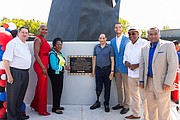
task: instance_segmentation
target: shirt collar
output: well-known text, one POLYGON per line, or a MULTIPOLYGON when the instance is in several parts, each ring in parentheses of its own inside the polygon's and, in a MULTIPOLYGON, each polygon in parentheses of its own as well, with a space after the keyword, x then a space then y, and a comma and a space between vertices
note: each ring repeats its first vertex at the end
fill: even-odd
POLYGON ((157 42, 155 42, 153 46, 151 42, 150 44, 150 47, 154 48, 155 47, 156 47, 159 41, 157 42))
MULTIPOLYGON (((140 36, 135 43, 133 44, 139 44, 140 42, 140 36)), ((131 42, 133 45, 132 41, 131 42)))
POLYGON ((116 36, 116 40, 119 39, 121 40, 123 36, 123 34, 119 37, 116 36))
POLYGON ((54 48, 53 51, 57 54, 61 54, 60 50, 58 53, 54 48))
POLYGON ((25 44, 24 41, 23 43, 21 39, 20 41, 20 38, 18 36, 16 37, 18 42, 21 44, 25 44))
MULTIPOLYGON (((108 46, 107 42, 105 46, 105 47, 108 46)), ((99 47, 102 45, 98 44, 98 48, 99 47)))

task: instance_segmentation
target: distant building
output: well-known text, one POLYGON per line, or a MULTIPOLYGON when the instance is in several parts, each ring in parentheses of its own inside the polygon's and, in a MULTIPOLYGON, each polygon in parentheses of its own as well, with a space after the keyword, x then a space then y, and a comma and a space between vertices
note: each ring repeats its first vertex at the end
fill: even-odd
POLYGON ((178 40, 180 43, 180 29, 170 29, 166 30, 162 30, 160 31, 161 35, 161 39, 172 41, 174 40, 178 40))

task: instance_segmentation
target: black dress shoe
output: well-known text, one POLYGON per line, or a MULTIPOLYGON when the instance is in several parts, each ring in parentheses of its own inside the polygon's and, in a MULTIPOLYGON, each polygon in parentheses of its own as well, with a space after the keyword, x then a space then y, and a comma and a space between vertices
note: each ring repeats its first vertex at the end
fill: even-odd
POLYGON ((119 112, 122 114, 126 114, 129 110, 129 108, 124 108, 119 112))
POLYGON ((100 107, 100 103, 101 102, 97 101, 89 108, 92 110, 93 110, 100 107))
POLYGON ((63 112, 59 109, 55 110, 53 110, 51 111, 57 114, 63 114, 63 112))
POLYGON ((65 108, 63 107, 59 107, 60 110, 65 110, 65 108))
POLYGON ((110 110, 109 105, 104 104, 105 112, 109 112, 110 110))
POLYGON ((27 115, 23 115, 22 117, 21 115, 21 120, 29 119, 29 116, 27 115))
POLYGON ((120 106, 119 104, 111 108, 114 110, 117 110, 123 108, 123 106, 120 106))

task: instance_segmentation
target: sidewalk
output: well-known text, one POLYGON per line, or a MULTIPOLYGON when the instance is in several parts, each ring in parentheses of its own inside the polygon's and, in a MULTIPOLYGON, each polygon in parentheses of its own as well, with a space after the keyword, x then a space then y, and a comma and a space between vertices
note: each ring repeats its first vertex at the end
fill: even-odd
MULTIPOLYGON (((124 120, 124 117, 130 115, 132 113, 131 110, 126 114, 124 115, 120 114, 120 110, 113 110, 111 109, 109 113, 104 112, 104 107, 105 106, 101 105, 101 108, 98 108, 94 110, 91 110, 89 109, 90 105, 63 105, 64 108, 65 106, 64 114, 56 114, 51 112, 51 105, 48 106, 48 111, 52 114, 48 116, 41 116, 36 112, 34 110, 30 109, 29 105, 27 105, 26 110, 27 114, 31 117, 30 118, 29 120, 124 120)), ((171 113, 171 120, 180 120, 180 112, 178 113, 176 109, 176 106, 180 106, 172 102, 171 113)), ((137 120, 143 120, 143 116, 140 117, 142 118, 137 120)), ((142 113, 141 114, 142 116, 142 113)))

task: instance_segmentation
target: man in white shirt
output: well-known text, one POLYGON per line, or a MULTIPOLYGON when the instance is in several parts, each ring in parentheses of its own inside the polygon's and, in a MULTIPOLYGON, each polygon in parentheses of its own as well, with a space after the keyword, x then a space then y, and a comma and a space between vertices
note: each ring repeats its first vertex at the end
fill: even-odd
MULTIPOLYGON (((125 65, 128 69, 128 80, 130 93, 132 97, 132 110, 133 114, 129 116, 128 116, 124 118, 131 119, 140 119, 140 91, 138 86, 139 78, 139 65, 141 54, 141 47, 146 44, 148 43, 148 41, 140 38, 139 36, 139 32, 136 28, 132 28, 128 30, 129 39, 131 40, 127 45, 125 49, 124 55, 124 59, 123 61, 125 65)), ((145 119, 146 120, 148 120, 146 102, 145 98, 144 100, 144 95, 141 95, 143 99, 142 100, 144 107, 146 113, 144 113, 145 119)))
POLYGON ((6 45, 6 49, 3 55, 3 61, 5 72, 6 70, 7 78, 6 93, 7 101, 6 99, 7 105, 7 120, 18 120, 25 119, 20 115, 22 115, 21 110, 21 106, 23 102, 28 85, 29 79, 29 73, 28 71, 31 65, 31 56, 30 51, 26 42, 26 41, 28 38, 29 34, 29 30, 25 27, 21 27, 18 32, 18 36, 13 39, 6 45))

